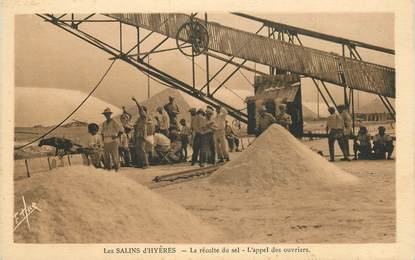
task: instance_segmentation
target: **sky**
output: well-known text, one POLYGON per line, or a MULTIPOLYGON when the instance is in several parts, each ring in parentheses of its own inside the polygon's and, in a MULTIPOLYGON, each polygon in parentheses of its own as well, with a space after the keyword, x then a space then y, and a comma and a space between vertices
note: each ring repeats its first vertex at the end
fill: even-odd
MULTIPOLYGON (((35 15, 18 15, 15 19, 15 83, 16 87, 52 88, 78 90, 87 93, 92 89, 111 63, 107 54, 95 47, 52 25, 43 21, 35 15)), ((315 13, 311 14, 299 13, 259 13, 249 13, 252 15, 278 22, 364 42, 388 48, 394 49, 394 14, 382 13, 315 13)), ((98 98, 119 107, 129 103, 131 96, 136 96, 140 101, 148 96, 148 78, 132 66, 118 60, 108 75, 94 95, 98 98)), ((150 63, 191 84, 191 61, 177 50, 175 51, 151 55, 150 63)), ((262 24, 227 13, 208 13, 208 20, 251 32, 255 32, 262 24)), ((111 42, 114 46, 118 44, 118 26, 106 23, 85 23, 81 28, 111 42)), ((248 81, 253 82, 254 73, 246 71, 237 74, 224 86, 238 93, 253 93, 253 89, 248 81)), ((359 51, 364 60, 387 66, 394 67, 394 55, 387 54, 361 49, 359 51)), ((312 39, 304 36, 301 40, 305 46, 331 52, 341 53, 341 46, 319 40, 312 39)), ((307 102, 317 102, 317 92, 310 79, 302 79, 303 100, 307 102)), ((196 85, 201 86, 206 82, 205 67, 205 59, 203 55, 196 58, 196 85)), ((130 26, 124 26, 124 49, 130 48, 135 44, 136 36, 136 29, 130 26)), ((153 35, 141 46, 142 52, 150 49, 164 37, 158 35, 153 35)), ((342 102, 342 88, 328 84, 338 104, 342 102)), ((156 82, 150 80, 150 96, 166 88, 156 82)), ((359 103, 363 104, 373 100, 376 96, 363 93, 359 93, 359 103)), ((224 64, 211 59, 210 68, 211 76, 224 64)), ((212 83, 217 85, 235 68, 231 66, 212 83)), ((248 62, 247 66, 268 72, 266 67, 248 62)), ((168 48, 177 46, 174 40, 169 40, 161 48, 168 48)), ((199 13, 198 17, 203 18, 203 13, 199 13)), ((232 95, 229 90, 225 96, 232 95)), ((142 30, 142 35, 148 33, 142 30)))

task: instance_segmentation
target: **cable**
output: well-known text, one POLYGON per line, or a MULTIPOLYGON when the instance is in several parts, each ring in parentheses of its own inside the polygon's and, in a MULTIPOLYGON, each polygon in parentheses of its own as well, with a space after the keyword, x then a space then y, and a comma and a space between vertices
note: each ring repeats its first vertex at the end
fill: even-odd
POLYGON ((80 108, 95 91, 100 85, 111 69, 117 59, 114 59, 106 71, 98 82, 88 95, 85 98, 70 114, 57 125, 47 132, 39 137, 21 146, 14 148, 15 150, 19 150, 32 144, 42 139, 51 133, 59 127, 74 114, 75 114, 76 111, 80 109, 80 108))
POLYGON ((246 80, 252 87, 254 87, 254 83, 253 85, 241 70, 238 70, 238 71, 246 80))

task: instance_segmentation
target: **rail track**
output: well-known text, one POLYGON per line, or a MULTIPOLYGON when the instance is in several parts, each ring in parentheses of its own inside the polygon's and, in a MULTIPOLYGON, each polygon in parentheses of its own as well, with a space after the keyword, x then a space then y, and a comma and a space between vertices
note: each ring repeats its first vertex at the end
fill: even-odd
POLYGON ((170 174, 156 176, 152 181, 152 182, 149 186, 150 189, 155 189, 184 182, 190 181, 197 180, 208 177, 214 172, 224 165, 224 163, 219 163, 221 164, 216 164, 211 166, 198 168, 199 169, 194 169, 178 172, 170 174))

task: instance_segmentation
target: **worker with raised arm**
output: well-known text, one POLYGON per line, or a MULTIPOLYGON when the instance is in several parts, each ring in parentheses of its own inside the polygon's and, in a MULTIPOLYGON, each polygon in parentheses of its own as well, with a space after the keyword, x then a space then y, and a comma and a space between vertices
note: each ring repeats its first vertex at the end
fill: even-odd
POLYGON ((145 147, 147 134, 147 125, 148 121, 147 118, 147 114, 143 108, 144 107, 140 106, 136 99, 133 96, 132 99, 135 103, 137 107, 139 116, 134 126, 134 140, 137 158, 138 159, 137 166, 143 168, 147 168, 149 164, 148 159, 148 158, 145 147))

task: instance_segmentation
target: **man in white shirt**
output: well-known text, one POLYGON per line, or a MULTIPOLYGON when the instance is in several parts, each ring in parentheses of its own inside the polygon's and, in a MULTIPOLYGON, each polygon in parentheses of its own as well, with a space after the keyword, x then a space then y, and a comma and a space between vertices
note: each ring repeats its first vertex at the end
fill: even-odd
POLYGON ((342 151, 344 158, 340 159, 346 161, 350 161, 350 160, 344 150, 344 145, 343 147, 344 139, 344 122, 342 118, 335 112, 335 108, 331 107, 328 110, 330 114, 331 115, 327 118, 326 131, 328 134, 328 141, 330 158, 329 162, 334 162, 334 144, 337 139, 339 146, 342 151))
POLYGON ((218 156, 219 162, 223 162, 225 158, 225 160, 229 161, 229 157, 228 146, 227 142, 225 129, 226 127, 226 117, 228 113, 226 109, 220 106, 219 105, 216 109, 216 119, 215 117, 216 128, 214 131, 215 144, 216 150, 218 156))
POLYGON ((101 129, 101 133, 104 144, 104 159, 105 169, 110 170, 112 169, 111 162, 111 156, 115 171, 118 171, 120 159, 119 154, 119 149, 118 140, 122 133, 123 133, 123 129, 115 120, 111 118, 112 113, 110 108, 106 108, 102 114, 105 116, 106 120, 103 124, 101 129))
POLYGON ((156 151, 166 152, 169 151, 171 142, 169 138, 163 134, 156 132, 154 135, 154 146, 156 151))

